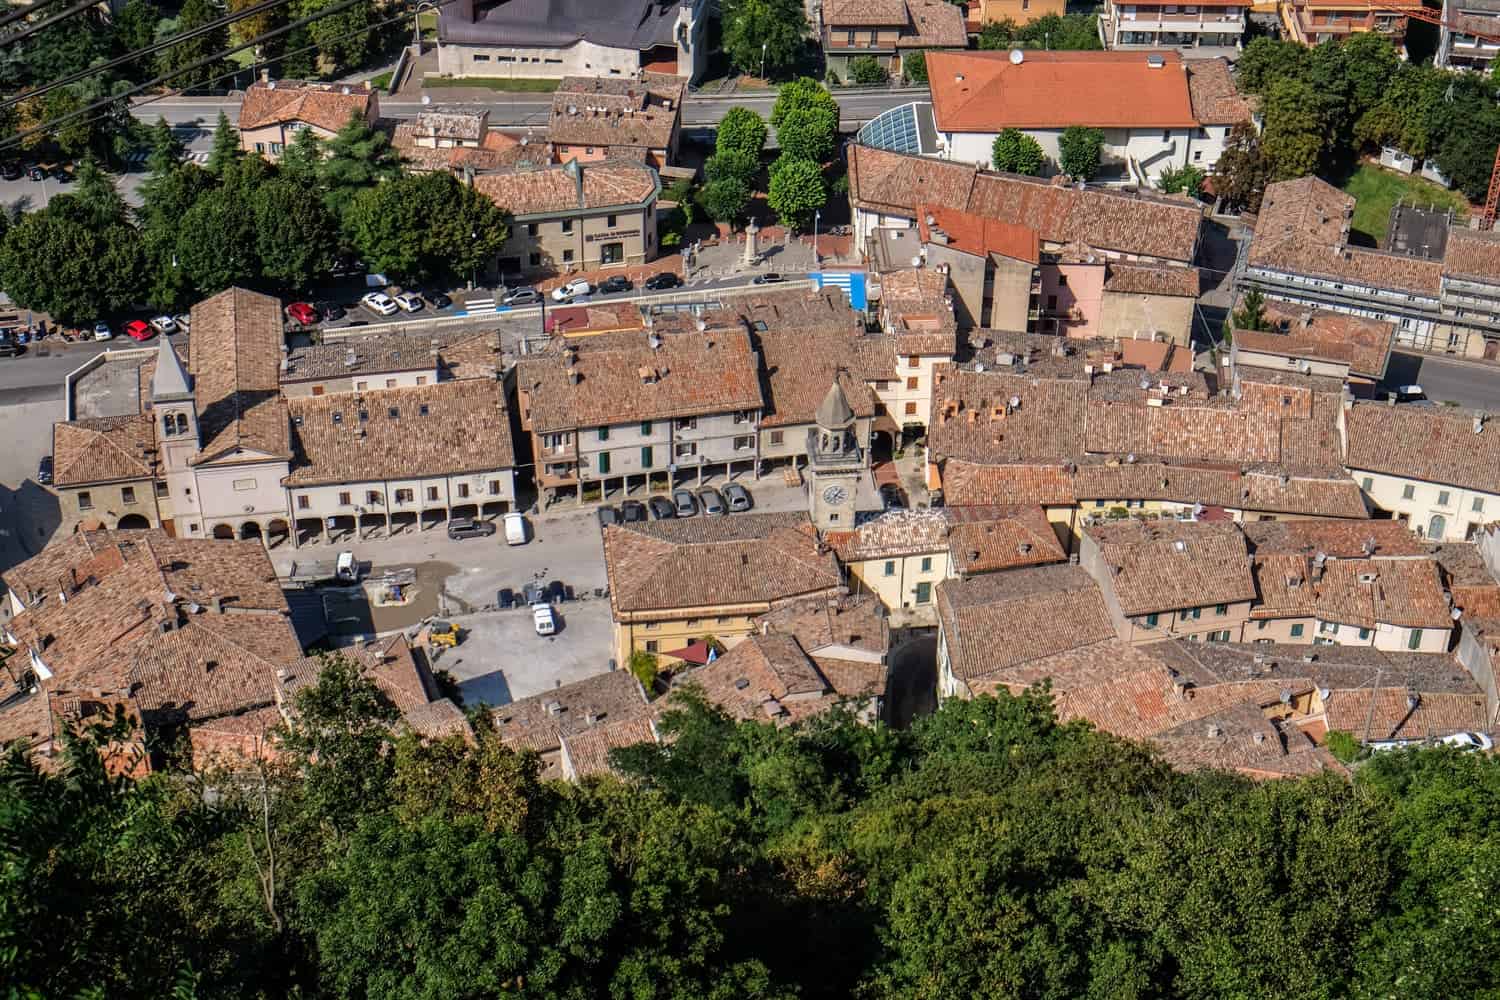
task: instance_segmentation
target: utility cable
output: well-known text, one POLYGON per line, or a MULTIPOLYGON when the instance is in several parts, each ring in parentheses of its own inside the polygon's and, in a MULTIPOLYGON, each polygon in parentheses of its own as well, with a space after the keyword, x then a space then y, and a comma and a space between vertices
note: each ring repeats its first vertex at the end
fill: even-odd
POLYGON ((13 22, 33 15, 41 9, 59 0, 35 0, 35 2, 0 16, 0 28, 13 22))
POLYGON ((36 24, 28 26, 23 30, 0 40, 0 46, 8 46, 97 5, 98 0, 81 0, 81 2, 61 13, 36 24))
POLYGON ((262 2, 235 13, 217 19, 112 59, 80 70, 60 79, 0 101, 0 110, 71 84, 93 75, 111 70, 179 44, 218 30, 236 21, 288 4, 292 0, 262 0, 262 2))
MULTIPOLYGON (((330 16, 365 0, 342 0, 328 8, 258 36, 242 44, 204 58, 113 96, 97 100, 76 111, 49 120, 0 141, 0 149, 10 148, 33 136, 55 130, 59 126, 76 120, 108 106, 116 105, 142 92, 161 85, 172 78, 221 60, 234 53, 258 46, 267 40, 295 30, 324 17, 330 16)), ((416 10, 412 7, 395 16, 331 39, 325 39, 322 46, 363 34, 410 17, 416 10)), ((265 61, 265 65, 320 48, 315 44, 265 61)), ((211 83, 232 77, 245 70, 239 68, 211 78, 206 82, 211 83)), ((136 106, 149 104, 174 94, 160 94, 136 106)), ((433 7, 443 7, 455 0, 439 0, 433 7)), ((105 116, 96 114, 90 121, 105 116)))

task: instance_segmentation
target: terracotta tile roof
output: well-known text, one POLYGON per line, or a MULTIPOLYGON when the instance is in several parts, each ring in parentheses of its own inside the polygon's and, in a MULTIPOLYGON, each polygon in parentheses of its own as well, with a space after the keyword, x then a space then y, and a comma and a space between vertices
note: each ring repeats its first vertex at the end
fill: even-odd
POLYGON ((1331 558, 1412 557, 1424 555, 1431 548, 1414 536, 1406 526, 1392 520, 1374 520, 1357 522, 1341 519, 1311 518, 1281 521, 1246 522, 1241 526, 1253 555, 1288 554, 1313 556, 1320 552, 1331 558))
POLYGON ((1487 414, 1444 407, 1395 406, 1378 403, 1355 402, 1346 412, 1347 442, 1346 463, 1350 469, 1382 473, 1410 479, 1500 494, 1500 423, 1487 414), (1473 433, 1476 420, 1483 420, 1481 433, 1473 433))
POLYGON ((1007 464, 1025 462, 1069 461, 1084 452, 1083 403, 1089 384, 1084 380, 1050 380, 999 372, 972 372, 940 365, 933 391, 933 419, 929 429, 929 449, 936 459, 959 458, 985 464, 1007 464))
POLYGON ((755 621, 770 631, 791 636, 813 657, 840 654, 847 658, 856 650, 882 659, 890 646, 884 607, 874 595, 843 596, 804 598, 780 602, 755 621))
POLYGON ((839 698, 811 660, 791 636, 768 634, 748 636, 713 662, 678 675, 673 681, 673 687, 698 687, 708 699, 722 708, 732 717, 743 720, 772 721, 779 725, 797 721, 830 708, 839 698))
POLYGON ((1442 268, 1443 276, 1492 284, 1500 282, 1500 237, 1493 233, 1457 227, 1450 227, 1442 268))
POLYGON ((1076 243, 1104 251, 1190 263, 1195 255, 1202 218, 1202 208, 1180 198, 1054 185, 1044 180, 991 172, 956 162, 889 152, 851 143, 849 150, 850 198, 855 207, 915 219, 918 205, 938 204, 1033 229, 1045 243, 1057 245, 1076 243))
POLYGON ((627 670, 617 670, 597 675, 492 709, 490 714, 503 741, 515 748, 545 752, 559 749, 562 736, 573 736, 600 724, 641 717, 647 713, 648 703, 640 684, 627 670))
POLYGON ((1232 523, 1155 522, 1133 521, 1085 529, 1099 549, 1099 568, 1125 616, 1133 616, 1215 604, 1252 600, 1257 596, 1245 540, 1238 526, 1232 523))
POLYGON ((196 720, 217 717, 249 707, 262 707, 274 701, 276 670, 283 664, 300 658, 303 652, 287 617, 273 612, 193 616, 171 631, 138 644, 128 676, 134 698, 150 722, 151 718, 196 720))
POLYGON ((1127 264, 1111 262, 1107 268, 1108 275, 1104 287, 1106 293, 1153 295, 1197 298, 1200 292, 1199 274, 1196 268, 1174 266, 1127 264))
POLYGON ((1349 731, 1362 740, 1439 738, 1456 732, 1490 732, 1494 728, 1489 721, 1484 696, 1479 693, 1421 693, 1415 709, 1411 705, 1409 690, 1403 688, 1384 687, 1374 690, 1354 689, 1335 692, 1325 703, 1328 728, 1349 731))
POLYGON ((424 107, 415 117, 411 127, 413 134, 436 139, 451 139, 478 142, 485 136, 488 128, 489 109, 474 109, 434 105, 424 107))
POLYGON ((1183 63, 1188 80, 1189 95, 1193 116, 1201 125, 1230 125, 1250 121, 1258 101, 1256 97, 1240 95, 1232 78, 1228 61, 1222 58, 1189 60, 1183 63))
POLYGON ((760 513, 724 518, 701 518, 615 525, 604 530, 604 552, 612 606, 618 619, 621 613, 646 613, 698 607, 758 605, 830 591, 842 585, 842 575, 831 552, 821 550, 816 531, 804 514, 760 513))
POLYGON ((353 339, 335 343, 302 345, 291 348, 286 357, 287 366, 278 373, 281 383, 311 381, 367 374, 430 370, 435 372, 438 366, 435 350, 425 338, 402 334, 386 334, 353 339))
POLYGON ((904 33, 897 39, 897 48, 954 48, 961 49, 967 46, 968 34, 963 10, 945 0, 906 0, 910 33, 904 33))
POLYGON ((1368 518, 1368 512, 1357 483, 1343 475, 1326 476, 1244 471, 1235 467, 1149 462, 1114 465, 1094 462, 1078 464, 1071 486, 1079 502, 1098 500, 1154 500, 1244 510, 1345 518, 1368 518))
POLYGON ((853 532, 844 533, 834 547, 844 563, 931 553, 949 552, 957 573, 969 574, 1062 561, 1066 557, 1040 506, 993 506, 951 507, 940 509, 889 512, 861 524, 853 532))
POLYGON ((659 739, 654 720, 650 716, 642 715, 599 725, 572 735, 565 735, 560 738, 563 777, 575 781, 595 775, 610 772, 608 757, 610 751, 641 743, 657 743, 659 739))
POLYGON ((825 7, 823 18, 826 25, 839 27, 888 26, 904 27, 907 22, 907 8, 905 0, 836 0, 825 7))
POLYGON ((366 85, 316 84, 283 80, 272 83, 256 82, 247 89, 239 111, 238 126, 241 131, 282 123, 303 122, 336 133, 355 115, 369 119, 374 96, 366 85))
POLYGON ((937 604, 952 670, 958 678, 971 682, 1065 651, 1114 638, 1115 629, 1097 584, 1083 570, 1072 565, 1034 567, 940 582, 937 587, 937 604))
POLYGON ((1186 374, 1192 371, 1193 357, 1191 349, 1173 343, 1150 340, 1126 339, 1122 338, 1118 342, 1122 364, 1143 368, 1149 372, 1168 372, 1176 374, 1186 374))
POLYGON ((280 458, 290 458, 289 430, 286 409, 279 392, 279 362, 283 333, 280 303, 276 298, 232 287, 193 306, 189 366, 193 376, 201 446, 194 463, 234 459, 242 451, 280 458))
POLYGON ((929 355, 952 357, 957 348, 957 329, 946 274, 935 269, 907 268, 884 273, 879 284, 884 329, 892 337, 892 345, 898 356, 929 355))
POLYGON ((540 433, 654 419, 664 419, 761 409, 760 373, 748 337, 742 328, 713 335, 633 332, 600 335, 563 342, 554 339, 543 356, 524 359, 517 365, 517 386, 529 401, 531 425, 540 433), (577 384, 570 383, 569 370, 579 375, 577 384), (657 349, 650 347, 653 337, 661 342, 657 349))
POLYGON ((497 380, 466 379, 429 385, 381 390, 375 393, 341 393, 293 398, 285 401, 294 425, 295 458, 284 485, 299 486, 476 473, 510 469, 515 461, 503 384, 497 380))
POLYGON ((656 172, 647 166, 620 162, 581 164, 575 161, 563 165, 505 170, 477 175, 472 182, 475 189, 518 218, 600 210, 611 207, 630 207, 649 204, 659 194, 660 187, 656 172))
MULTIPOLYGON (((338 650, 338 654, 354 662, 401 713, 404 722, 420 735, 430 739, 440 739, 455 735, 472 737, 472 732, 461 709, 449 699, 437 697, 437 687, 424 656, 413 648, 403 635, 398 633, 369 643, 338 650)), ((296 659, 277 672, 276 691, 278 703, 289 713, 299 691, 317 683, 330 661, 325 654, 296 659)))
POLYGON ((1350 246, 1348 242, 1354 199, 1316 176, 1274 183, 1267 186, 1247 258, 1250 267, 1329 278, 1359 285, 1436 297, 1440 291, 1442 262, 1350 246))
POLYGON ((686 81, 682 78, 660 74, 647 74, 648 80, 599 77, 566 77, 555 92, 547 132, 548 142, 573 146, 629 146, 664 150, 671 146, 673 134, 679 120, 686 81))
POLYGON ((1452 594, 1454 607, 1462 611, 1465 621, 1475 618, 1492 618, 1500 616, 1500 584, 1485 565, 1475 543, 1447 543, 1427 546, 1427 550, 1438 563, 1444 587, 1452 594))
POLYGON ((1453 626, 1435 561, 1424 559, 1328 559, 1320 569, 1307 555, 1266 554, 1255 556, 1254 569, 1259 597, 1251 612, 1252 619, 1265 620, 1292 617, 1315 617, 1319 620, 1370 629, 1382 624, 1402 627, 1448 629, 1453 626))
POLYGON ((1325 771, 1344 772, 1344 768, 1327 750, 1319 746, 1297 727, 1268 719, 1259 706, 1251 702, 1243 702, 1152 736, 1163 760, 1181 770, 1212 768, 1235 771, 1257 778, 1270 778, 1304 776, 1325 771))
POLYGON ((867 381, 890 376, 895 362, 887 338, 870 338, 841 294, 825 290, 806 299, 785 296, 780 300, 733 306, 733 318, 751 327, 752 347, 760 353, 765 405, 760 426, 771 427, 812 424, 818 407, 836 376, 856 417, 868 418, 874 415, 877 399, 867 381))
POLYGON ((413 124, 404 122, 395 124, 391 131, 391 144, 411 170, 428 171, 444 169, 459 171, 466 167, 478 171, 525 167, 541 167, 551 163, 551 148, 544 138, 527 133, 518 138, 493 129, 487 131, 480 146, 452 146, 435 148, 418 145, 413 124))
POLYGON ((987 465, 951 459, 944 463, 942 484, 945 502, 953 506, 980 504, 1039 504, 1045 506, 1070 505, 1075 502, 1074 477, 1065 465, 1038 463, 987 465))
POLYGON ((1040 260, 1040 245, 1037 231, 1029 227, 930 203, 918 203, 915 208, 918 231, 923 242, 935 242, 955 250, 976 255, 993 254, 1037 265, 1040 260))
POLYGON ((1266 301, 1264 315, 1275 327, 1270 331, 1233 330, 1234 343, 1242 349, 1291 357, 1349 364, 1351 372, 1376 378, 1383 377, 1394 337, 1395 323, 1326 310, 1300 309, 1288 303, 1266 301))
POLYGON ((459 334, 439 347, 439 358, 444 378, 453 380, 470 379, 493 379, 504 369, 504 361, 498 332, 486 332, 474 334, 459 334))
POLYGON ((135 414, 126 416, 97 418, 57 423, 53 425, 54 486, 69 487, 114 481, 149 479, 157 475, 158 467, 153 418, 148 414, 135 414))
POLYGON ((1187 77, 1180 57, 1172 51, 1148 54, 1165 61, 1164 67, 1149 66, 1147 53, 1118 51, 1026 51, 1020 64, 1012 63, 1009 52, 932 52, 927 57, 933 109, 938 131, 996 133, 1006 128, 1060 128, 1077 125, 1104 128, 1192 128, 1198 125, 1190 102, 1187 77), (1066 93, 1070 99, 1060 102, 1057 95, 1066 93))

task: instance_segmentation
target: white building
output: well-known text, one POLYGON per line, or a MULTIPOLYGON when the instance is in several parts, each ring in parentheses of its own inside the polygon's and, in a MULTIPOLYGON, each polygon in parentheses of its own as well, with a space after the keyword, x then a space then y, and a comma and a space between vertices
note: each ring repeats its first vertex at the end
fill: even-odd
POLYGON ((1194 48, 1205 46, 1238 48, 1245 29, 1248 4, 1245 0, 1199 0, 1194 4, 1120 2, 1108 0, 1099 21, 1100 36, 1108 49, 1177 47, 1194 48))
POLYGON ((1500 0, 1443 0, 1439 45, 1433 61, 1438 66, 1450 69, 1469 69, 1486 73, 1500 51, 1500 0))

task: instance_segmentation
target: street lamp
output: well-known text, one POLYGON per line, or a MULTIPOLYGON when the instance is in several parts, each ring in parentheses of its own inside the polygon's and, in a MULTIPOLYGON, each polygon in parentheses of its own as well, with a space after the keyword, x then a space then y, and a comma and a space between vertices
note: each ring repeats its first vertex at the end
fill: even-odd
POLYGON ((820 263, 818 252, 818 232, 820 217, 820 210, 815 210, 813 242, 814 263, 817 267, 820 263))
POLYGON ((768 41, 763 43, 762 50, 762 58, 760 70, 760 77, 763 81, 765 78, 765 63, 768 46, 768 41))
MULTIPOLYGON (((439 4, 434 0, 421 0, 413 10, 414 22, 414 44, 416 55, 420 56, 422 51, 421 46, 420 13, 424 10, 437 10, 439 4)), ((440 53, 441 46, 440 39, 435 31, 435 49, 440 53)))

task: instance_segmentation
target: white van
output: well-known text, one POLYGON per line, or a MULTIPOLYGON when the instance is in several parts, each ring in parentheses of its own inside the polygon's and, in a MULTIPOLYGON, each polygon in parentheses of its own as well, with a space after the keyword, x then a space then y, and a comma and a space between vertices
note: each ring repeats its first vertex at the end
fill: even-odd
POLYGON ((506 541, 510 545, 521 545, 527 543, 527 527, 525 519, 521 513, 517 512, 505 514, 504 521, 504 529, 506 541))

